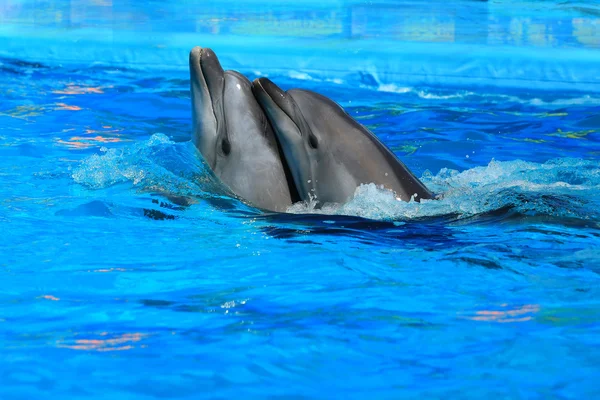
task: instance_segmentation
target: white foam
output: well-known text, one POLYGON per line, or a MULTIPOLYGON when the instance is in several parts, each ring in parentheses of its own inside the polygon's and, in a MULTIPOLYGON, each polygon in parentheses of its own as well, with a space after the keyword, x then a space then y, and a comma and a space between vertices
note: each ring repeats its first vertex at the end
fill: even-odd
MULTIPOLYGON (((555 159, 542 164, 518 160, 501 162, 493 160, 487 165, 461 171, 444 168, 434 175, 425 170, 420 180, 431 190, 442 197, 438 200, 400 201, 394 193, 372 184, 361 185, 356 190, 352 199, 344 205, 329 204, 317 209, 314 199, 307 203, 296 203, 287 210, 291 213, 312 213, 330 215, 351 215, 374 219, 399 221, 425 217, 451 215, 467 217, 496 210, 508 206, 524 212, 528 212, 584 218, 596 218, 600 207, 595 195, 600 189, 600 162, 577 159, 555 159)), ((106 149, 85 159, 72 173, 74 181, 93 189, 99 189, 122 183, 128 183, 138 188, 156 188, 172 194, 202 196, 224 195, 218 184, 214 181, 191 143, 174 143, 163 134, 156 134, 146 141, 122 148, 106 149)))
POLYGON ((512 206, 530 211, 573 216, 573 209, 562 209, 552 206, 553 199, 563 199, 567 203, 573 201, 573 196, 586 196, 587 192, 593 192, 600 189, 600 163, 582 160, 560 159, 541 164, 526 162, 520 160, 505 162, 492 161, 486 166, 478 167, 460 172, 455 170, 443 169, 436 175, 425 173, 422 178, 423 183, 435 192, 442 195, 442 199, 404 202, 397 199, 394 193, 371 184, 359 186, 352 199, 344 205, 327 205, 317 210, 313 201, 309 204, 297 203, 287 210, 292 213, 313 213, 331 215, 352 215, 367 218, 389 220, 404 220, 425 217, 452 215, 467 217, 495 210, 507 206, 512 206), (569 176, 572 181, 564 180, 569 176))
POLYGON ((518 94, 490 93, 459 90, 454 92, 446 90, 441 91, 431 88, 420 88, 405 86, 399 86, 393 83, 380 83, 376 76, 372 75, 378 85, 373 89, 373 86, 361 84, 359 86, 364 89, 375 90, 381 92, 403 94, 413 94, 422 99, 429 100, 460 100, 472 96, 492 102, 507 102, 541 107, 545 106, 549 107, 554 106, 562 107, 566 106, 589 105, 600 105, 600 97, 585 95, 574 97, 554 98, 551 100, 544 100, 538 97, 523 97, 518 94))
POLYGON ((425 99, 447 100, 452 99, 459 99, 476 94, 474 92, 462 91, 456 93, 448 94, 443 95, 441 94, 430 93, 422 90, 417 90, 419 91, 415 91, 418 97, 425 99))
POLYGON ((379 91, 384 92, 397 93, 401 94, 408 93, 413 91, 413 89, 409 87, 400 87, 394 84, 380 84, 377 89, 379 91))
POLYGON ((293 79, 309 81, 311 80, 315 80, 309 74, 302 72, 295 71, 291 70, 293 71, 289 71, 288 76, 293 79))
POLYGON ((191 175, 195 173, 202 174, 204 171, 202 162, 186 149, 185 144, 171 142, 168 137, 162 134, 154 134, 148 140, 121 148, 101 149, 101 154, 94 154, 84 159, 82 163, 73 170, 72 175, 74 181, 84 186, 94 189, 100 189, 121 183, 129 183, 140 188, 157 187, 171 193, 175 190, 179 190, 182 194, 196 191, 200 193, 204 191, 192 181, 179 175, 165 164, 181 165, 180 169, 184 170, 191 175))

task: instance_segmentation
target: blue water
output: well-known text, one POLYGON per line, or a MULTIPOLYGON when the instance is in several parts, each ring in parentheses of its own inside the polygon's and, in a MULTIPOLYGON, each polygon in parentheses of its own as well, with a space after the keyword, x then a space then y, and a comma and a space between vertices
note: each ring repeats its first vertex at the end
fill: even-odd
POLYGON ((600 351, 600 94, 594 92, 448 85, 412 85, 405 82, 382 83, 378 74, 364 70, 355 81, 304 71, 300 65, 266 71, 224 63, 225 68, 238 68, 250 78, 266 74, 283 88, 300 87, 318 91, 334 99, 385 142, 429 188, 443 195, 443 200, 404 203, 371 185, 361 186, 349 204, 317 210, 299 203, 286 214, 264 214, 232 197, 216 182, 189 141, 191 117, 187 68, 153 69, 119 63, 63 63, 13 54, 0 57, 0 221, 4 237, 0 244, 0 395, 2 399, 56 398, 61 399, 244 398, 594 398, 599 397, 600 351))

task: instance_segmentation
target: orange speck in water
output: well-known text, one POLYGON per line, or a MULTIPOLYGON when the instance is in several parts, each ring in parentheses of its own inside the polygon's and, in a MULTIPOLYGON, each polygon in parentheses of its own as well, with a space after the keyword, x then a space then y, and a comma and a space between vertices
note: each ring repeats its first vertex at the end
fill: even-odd
POLYGON ((65 110, 76 111, 80 111, 81 109, 82 108, 78 106, 68 105, 64 103, 57 103, 57 110, 65 110))
MULTIPOLYGON (((100 130, 96 130, 89 128, 85 130, 86 135, 87 134, 99 133, 103 134, 110 133, 117 133, 123 130, 122 128, 120 129, 115 129, 104 131, 100 130)), ((102 128, 107 128, 105 127, 104 127, 102 128)))
POLYGON ((103 88, 99 87, 87 87, 69 84, 68 84, 65 89, 61 90, 54 90, 53 93, 58 94, 80 95, 83 94, 100 94, 104 93, 103 88))
MULTIPOLYGON (((505 310, 480 310, 475 312, 476 315, 464 317, 476 321, 482 321, 504 323, 523 322, 532 320, 532 316, 527 314, 533 314, 540 311, 540 306, 536 304, 532 305, 525 305, 517 308, 505 310)), ((501 307, 508 307, 508 304, 502 304, 501 307)))
POLYGON ((93 146, 93 144, 89 143, 77 142, 73 142, 61 140, 57 140, 57 143, 69 147, 77 149, 83 149, 88 148, 93 146))
POLYGON ((104 143, 109 143, 120 142, 123 140, 119 138, 114 138, 98 136, 92 137, 80 137, 76 136, 71 138, 70 137, 70 141, 75 141, 73 142, 82 141, 94 141, 104 143))
MULTIPOLYGON (((135 343, 140 341, 147 336, 146 334, 136 333, 126 333, 115 337, 104 339, 77 339, 70 343, 65 343, 61 341, 57 342, 57 347, 68 348, 74 350, 84 350, 104 352, 111 351, 120 351, 129 350, 135 347, 130 343, 135 343)), ((104 332, 99 335, 102 336, 108 336, 108 332, 104 332)))
MULTIPOLYGON (((56 143, 75 149, 83 149, 91 147, 100 143, 114 143, 126 141, 129 139, 124 139, 117 137, 107 137, 99 135, 95 136, 86 137, 78 136, 74 136, 67 140, 57 139, 56 143)), ((108 132, 98 132, 90 130, 86 132, 93 133, 110 133, 108 132)))

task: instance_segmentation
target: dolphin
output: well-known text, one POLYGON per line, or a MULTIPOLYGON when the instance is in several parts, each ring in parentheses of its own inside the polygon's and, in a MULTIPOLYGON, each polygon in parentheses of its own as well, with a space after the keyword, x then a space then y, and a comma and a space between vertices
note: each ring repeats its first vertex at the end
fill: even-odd
POLYGON ((284 91, 267 78, 259 78, 253 81, 253 93, 265 112, 274 130, 290 169, 298 194, 303 201, 312 202, 317 206, 327 203, 344 203, 351 199, 359 185, 373 183, 393 191, 403 201, 430 199, 434 196, 399 159, 371 132, 346 113, 341 106, 326 97, 312 91, 296 89, 284 91))
POLYGON ((271 211, 283 212, 295 201, 299 201, 288 167, 282 159, 273 131, 262 109, 253 96, 251 81, 236 71, 224 71, 214 52, 208 48, 194 47, 189 56, 193 125, 192 141, 216 176, 236 195, 259 208, 271 211))

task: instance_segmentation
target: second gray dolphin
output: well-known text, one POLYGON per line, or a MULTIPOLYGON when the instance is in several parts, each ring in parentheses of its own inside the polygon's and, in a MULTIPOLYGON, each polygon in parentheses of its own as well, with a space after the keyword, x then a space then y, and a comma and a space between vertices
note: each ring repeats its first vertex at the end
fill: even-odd
POLYGON ((432 194, 402 162, 372 133, 352 118, 335 102, 317 93, 307 90, 293 89, 285 92, 267 78, 258 78, 253 83, 253 92, 269 119, 281 146, 290 169, 300 198, 305 201, 314 201, 318 206, 327 203, 344 203, 351 199, 359 185, 373 183, 384 187, 395 192, 396 196, 405 201, 427 199, 432 199, 432 194))
POLYGON ((216 176, 238 196, 257 207, 272 211, 284 211, 291 205, 293 200, 298 200, 291 177, 286 176, 287 165, 282 161, 273 131, 263 111, 253 96, 251 83, 247 78, 235 71, 224 71, 213 51, 205 48, 196 47, 191 50, 189 58, 190 69, 193 127, 192 141, 216 176))

